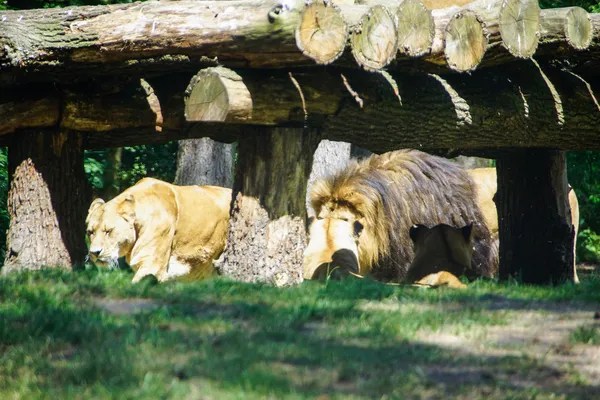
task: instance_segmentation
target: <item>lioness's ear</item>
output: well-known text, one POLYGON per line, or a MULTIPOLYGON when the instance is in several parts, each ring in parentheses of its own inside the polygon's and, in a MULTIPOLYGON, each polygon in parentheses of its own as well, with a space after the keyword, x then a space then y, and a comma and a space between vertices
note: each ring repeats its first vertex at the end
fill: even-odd
POLYGON ((134 195, 129 194, 122 200, 120 205, 119 206, 119 210, 123 218, 133 220, 135 216, 135 200, 133 196, 134 195))
POLYGON ((465 240, 465 241, 469 242, 471 239, 471 237, 473 225, 472 223, 461 228, 462 233, 465 240))
POLYGON ((410 228, 409 235, 411 239, 414 243, 416 243, 417 237, 420 230, 424 229, 428 229, 427 227, 421 224, 416 224, 418 225, 414 225, 410 228))
POLYGON ((88 210, 88 218, 86 218, 86 221, 89 217, 89 216, 93 214, 98 208, 104 204, 105 204, 105 201, 104 200, 100 198, 96 198, 91 204, 88 210))
POLYGON ((364 227, 363 224, 358 221, 354 221, 353 226, 354 231, 354 235, 358 238, 362 232, 364 227))

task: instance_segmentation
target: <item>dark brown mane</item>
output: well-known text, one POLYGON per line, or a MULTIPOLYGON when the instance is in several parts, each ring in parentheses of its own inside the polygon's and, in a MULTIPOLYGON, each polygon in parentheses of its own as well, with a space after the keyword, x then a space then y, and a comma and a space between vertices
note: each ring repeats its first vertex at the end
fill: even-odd
POLYGON ((351 205, 350 209, 363 224, 365 228, 359 243, 359 256, 361 265, 371 265, 374 276, 386 280, 403 280, 414 256, 412 243, 409 236, 409 230, 412 225, 421 224, 428 226, 443 224, 460 227, 472 222, 474 231, 473 241, 475 248, 472 265, 475 275, 491 276, 495 272, 497 260, 496 247, 491 243, 490 234, 476 201, 476 194, 473 181, 465 170, 448 160, 415 150, 400 150, 379 155, 375 155, 360 162, 353 162, 345 169, 334 175, 316 182, 311 192, 311 203, 317 215, 335 217, 336 209, 343 208, 346 203, 351 205))

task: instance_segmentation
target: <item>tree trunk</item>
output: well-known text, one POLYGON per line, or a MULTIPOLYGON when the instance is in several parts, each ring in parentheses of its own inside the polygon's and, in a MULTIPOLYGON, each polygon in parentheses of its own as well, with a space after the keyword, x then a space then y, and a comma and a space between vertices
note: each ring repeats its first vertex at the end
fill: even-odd
POLYGON ((85 238, 85 219, 89 199, 83 161, 83 139, 81 134, 64 131, 51 133, 47 132, 21 133, 9 149, 9 170, 12 175, 10 190, 8 196, 8 209, 10 217, 10 224, 7 236, 7 250, 3 273, 18 270, 33 270, 45 267, 58 267, 70 269, 83 263, 86 252, 85 238))
POLYGON ((120 193, 119 176, 121 169, 121 162, 122 150, 121 146, 116 148, 110 148, 106 150, 106 164, 103 173, 103 188, 101 197, 106 201, 108 201, 116 196, 120 193))
POLYGON ((258 281, 269 282, 278 285, 294 284, 302 282, 302 272, 303 254, 306 244, 306 213, 305 202, 307 181, 310 173, 314 151, 318 143, 318 135, 313 131, 305 131, 295 128, 258 128, 256 133, 249 132, 238 141, 238 158, 233 189, 233 195, 227 247, 218 263, 220 273, 238 280, 254 282, 258 281))
POLYGON ((233 158, 235 150, 233 144, 227 144, 214 141, 209 138, 203 138, 199 139, 182 140, 178 142, 177 166, 175 178, 175 184, 180 185, 211 185, 231 188, 233 183, 233 158))
POLYGON ((499 223, 500 257, 499 276, 503 280, 513 277, 531 284, 557 284, 567 280, 573 280, 573 247, 575 230, 571 222, 566 169, 566 157, 564 152, 544 149, 530 149, 528 150, 516 150, 497 160, 498 189, 496 196, 499 223))
POLYGON ((312 167, 309 179, 307 185, 306 204, 308 216, 314 216, 314 210, 310 202, 310 194, 311 188, 315 181, 332 174, 344 168, 348 163, 351 157, 351 150, 352 146, 350 143, 325 140, 322 139, 314 153, 312 167))

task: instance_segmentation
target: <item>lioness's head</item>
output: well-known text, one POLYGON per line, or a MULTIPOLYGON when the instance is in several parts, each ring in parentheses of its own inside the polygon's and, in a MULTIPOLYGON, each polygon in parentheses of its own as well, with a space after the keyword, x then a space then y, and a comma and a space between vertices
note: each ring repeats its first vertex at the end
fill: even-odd
POLYGON ((89 256, 92 262, 100 267, 107 268, 114 268, 118 266, 118 259, 125 256, 130 253, 136 239, 136 234, 134 226, 134 198, 130 195, 128 196, 119 196, 106 203, 101 199, 94 200, 90 206, 86 220, 87 227, 86 232, 89 242, 89 256))
POLYGON ((416 225, 410 228, 410 237, 414 244, 415 256, 407 275, 407 280, 414 282, 428 275, 442 271, 447 271, 457 276, 463 275, 470 270, 473 251, 472 239, 473 231, 472 223, 461 228, 457 228, 444 224, 440 224, 429 228, 424 225, 416 225))
POLYGON ((343 276, 350 271, 357 274, 361 272, 359 263, 358 244, 359 238, 364 226, 358 221, 349 219, 329 218, 311 218, 309 229, 309 242, 304 254, 304 279, 322 279, 330 276, 335 278, 343 276))

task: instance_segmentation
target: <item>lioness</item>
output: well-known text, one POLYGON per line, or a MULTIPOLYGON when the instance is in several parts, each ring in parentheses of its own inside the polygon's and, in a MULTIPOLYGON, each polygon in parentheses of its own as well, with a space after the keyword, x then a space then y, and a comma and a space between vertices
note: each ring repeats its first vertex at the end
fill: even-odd
POLYGON ((415 257, 407 273, 407 281, 430 286, 447 286, 457 288, 467 287, 456 277, 470 272, 473 249, 472 242, 472 223, 461 228, 456 228, 445 224, 441 224, 430 228, 424 225, 416 225, 410 228, 410 237, 414 244, 415 257))
POLYGON ((86 220, 89 243, 89 254, 91 261, 99 267, 110 268, 117 267, 119 257, 124 257, 135 273, 132 282, 137 282, 147 275, 154 275, 161 283, 172 279, 185 280, 194 280, 204 278, 214 274, 213 259, 219 256, 225 247, 228 224, 231 193, 230 189, 212 186, 176 186, 153 178, 144 178, 107 203, 100 199, 93 200, 86 220))
MULTIPOLYGON (((493 238, 498 238, 498 218, 496 205, 494 199, 497 189, 497 176, 495 168, 474 168, 466 171, 470 174, 476 185, 477 198, 477 202, 482 212, 486 224, 493 238)), ((575 282, 579 282, 575 262, 575 257, 577 237, 579 226, 579 209, 578 200, 575 191, 569 185, 569 191, 568 198, 571 210, 571 222, 574 228, 573 263, 573 277, 575 282)))

